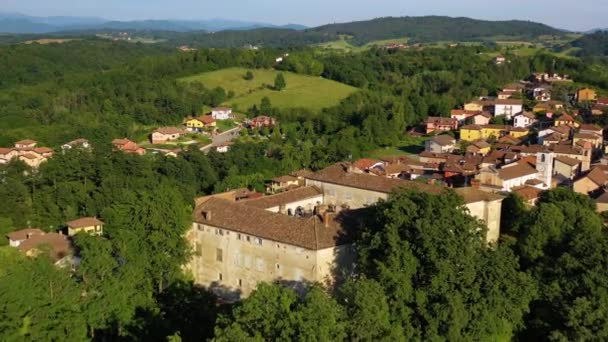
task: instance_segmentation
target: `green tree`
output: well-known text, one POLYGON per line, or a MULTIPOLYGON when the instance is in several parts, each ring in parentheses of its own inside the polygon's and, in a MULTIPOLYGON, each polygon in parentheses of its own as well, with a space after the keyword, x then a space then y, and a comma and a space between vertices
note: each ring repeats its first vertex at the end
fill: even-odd
POLYGON ((534 288, 529 285, 530 278, 518 269, 517 259, 509 249, 498 247, 494 249, 486 245, 484 238, 486 229, 481 222, 468 215, 463 208, 463 202, 454 192, 445 190, 440 194, 434 195, 427 192, 409 191, 399 191, 392 194, 386 202, 381 202, 375 207, 357 245, 363 272, 381 284, 391 305, 391 321, 402 328, 406 339, 488 340, 512 338, 517 328, 523 324, 522 318, 527 309, 534 288))
POLYGON ((249 81, 254 79, 254 73, 253 75, 252 71, 248 70, 244 76, 243 79, 244 77, 244 79, 249 81))
POLYGON ((278 73, 274 81, 274 89, 277 91, 282 91, 286 86, 286 82, 283 73, 278 73))

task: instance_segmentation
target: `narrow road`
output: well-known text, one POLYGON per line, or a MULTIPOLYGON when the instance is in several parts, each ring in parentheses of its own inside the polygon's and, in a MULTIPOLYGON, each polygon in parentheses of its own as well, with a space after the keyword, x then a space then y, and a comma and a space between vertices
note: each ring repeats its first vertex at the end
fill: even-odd
POLYGON ((240 136, 240 132, 243 128, 241 126, 237 126, 237 127, 214 136, 213 135, 212 142, 212 143, 201 148, 200 150, 207 153, 213 146, 216 146, 233 140, 239 137, 240 136))

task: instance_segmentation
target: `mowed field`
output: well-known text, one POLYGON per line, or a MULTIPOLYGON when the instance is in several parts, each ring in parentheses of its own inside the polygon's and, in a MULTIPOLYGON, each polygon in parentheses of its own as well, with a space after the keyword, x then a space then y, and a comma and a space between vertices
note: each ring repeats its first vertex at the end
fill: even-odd
POLYGON ((262 98, 268 97, 273 107, 280 108, 305 108, 315 111, 336 105, 342 100, 358 90, 358 89, 344 84, 323 78, 283 72, 286 82, 286 88, 280 92, 268 88, 273 85, 278 71, 263 69, 251 69, 254 76, 253 80, 245 80, 244 76, 249 69, 243 68, 230 68, 183 78, 180 80, 189 83, 200 83, 209 89, 217 87, 221 87, 227 91, 235 92, 235 96, 223 104, 231 107, 237 112, 242 112, 255 105, 259 106, 262 98))

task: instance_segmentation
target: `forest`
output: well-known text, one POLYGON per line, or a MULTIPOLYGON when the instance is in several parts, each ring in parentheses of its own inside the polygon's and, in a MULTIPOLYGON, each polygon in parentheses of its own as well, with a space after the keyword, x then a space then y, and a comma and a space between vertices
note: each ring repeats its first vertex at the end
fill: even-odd
POLYGON ((434 114, 442 114, 480 94, 493 94, 503 85, 540 70, 567 73, 583 84, 607 89, 604 64, 565 59, 542 53, 528 57, 507 56, 512 62, 500 68, 478 53, 480 48, 435 49, 393 52, 375 49, 359 54, 319 54, 312 48, 290 48, 291 60, 278 69, 321 76, 361 88, 339 105, 316 112, 306 109, 278 110, 266 101, 248 110, 248 115, 266 114, 278 118, 280 125, 260 133, 268 139, 238 143, 227 154, 184 151, 177 157, 127 155, 111 151, 112 138, 137 135, 139 126, 178 125, 185 116, 199 113, 201 107, 220 104, 228 95, 223 89, 189 88, 176 81, 180 77, 229 67, 272 68, 279 50, 205 49, 181 54, 156 47, 96 41, 82 41, 46 46, 6 46, 0 55, 15 66, 2 77, 0 147, 30 137, 54 148, 71 139, 86 136, 93 144, 92 151, 75 150, 57 154, 35 172, 17 161, 0 167, 0 235, 31 225, 50 232, 76 216, 98 216, 107 223, 104 239, 78 235, 75 243, 82 260, 75 273, 57 268, 43 257, 27 258, 7 247, 0 248, 0 339, 14 341, 150 340, 155 341, 333 340, 390 341, 549 340, 554 341, 608 339, 608 257, 603 252, 608 244, 604 222, 589 199, 562 188, 544 193, 537 207, 528 208, 519 197, 509 196, 503 204, 503 234, 500 244, 491 247, 482 242, 483 225, 464 210, 462 199, 449 190, 440 195, 408 191, 397 192, 372 208, 357 237, 358 270, 343 283, 329 290, 312 284, 303 294, 277 284, 261 284, 251 297, 239 303, 218 305, 212 294, 193 284, 181 268, 191 253, 184 238, 195 197, 241 187, 262 190, 267 179, 303 168, 316 170, 334 162, 361 157, 374 148, 390 146, 403 137, 405 129, 434 114))

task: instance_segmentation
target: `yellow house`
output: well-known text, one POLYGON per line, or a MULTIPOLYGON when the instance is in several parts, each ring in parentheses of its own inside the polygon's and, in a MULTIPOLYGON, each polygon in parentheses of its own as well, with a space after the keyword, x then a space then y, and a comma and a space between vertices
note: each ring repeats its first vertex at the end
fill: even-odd
POLYGON ((517 138, 521 138, 527 136, 529 133, 529 129, 521 127, 517 127, 519 128, 513 128, 509 131, 509 135, 512 137, 517 138))
POLYGON ((66 223, 68 231, 67 232, 69 236, 73 236, 80 232, 84 232, 93 235, 102 235, 104 222, 101 221, 94 217, 84 217, 66 223))
POLYGON ((186 120, 185 124, 188 130, 190 131, 197 132, 201 132, 204 128, 209 127, 216 127, 216 120, 211 117, 213 116, 209 115, 205 115, 197 118, 191 118, 186 120))
POLYGON ((577 91, 577 101, 580 102, 589 101, 593 101, 597 100, 597 94, 595 90, 588 88, 584 88, 577 91))
POLYGON ((563 114, 557 118, 556 119, 554 123, 555 126, 562 126, 566 125, 571 126, 578 128, 580 125, 573 117, 567 114, 563 114))
POLYGON ((468 141, 486 140, 492 136, 498 139, 499 138, 507 134, 511 128, 511 126, 503 125, 468 125, 461 127, 460 132, 460 136, 461 140, 468 141))
POLYGON ((480 112, 483 110, 483 106, 480 102, 476 101, 468 103, 467 102, 464 106, 464 110, 467 111, 473 111, 480 112))

